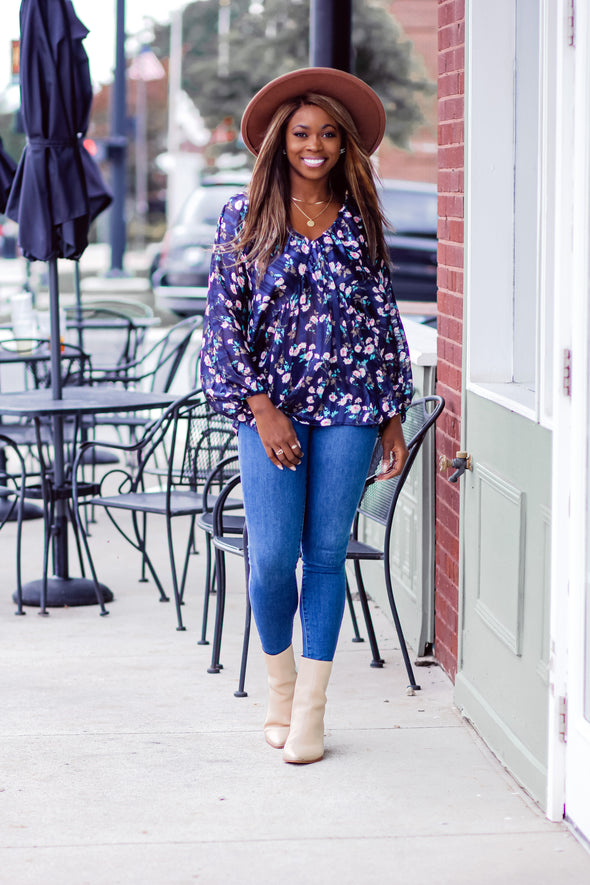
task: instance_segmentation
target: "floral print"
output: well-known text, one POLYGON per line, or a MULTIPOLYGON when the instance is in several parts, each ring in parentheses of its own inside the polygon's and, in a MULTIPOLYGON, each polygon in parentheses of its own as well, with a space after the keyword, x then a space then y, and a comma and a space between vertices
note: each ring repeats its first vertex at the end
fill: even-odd
MULTIPOLYGON (((369 257, 362 222, 354 204, 347 198, 333 224, 314 241, 292 231, 284 250, 271 261, 262 279, 246 255, 215 249, 212 257, 201 364, 201 376, 204 392, 218 411, 254 427, 256 423, 245 399, 255 394, 266 393, 274 405, 299 422, 314 425, 378 425, 397 413, 403 416, 413 394, 409 350, 393 293, 388 266, 383 261, 374 266, 369 257)), ((247 196, 239 193, 226 204, 218 223, 216 245, 228 244, 243 222, 248 208, 247 196)))

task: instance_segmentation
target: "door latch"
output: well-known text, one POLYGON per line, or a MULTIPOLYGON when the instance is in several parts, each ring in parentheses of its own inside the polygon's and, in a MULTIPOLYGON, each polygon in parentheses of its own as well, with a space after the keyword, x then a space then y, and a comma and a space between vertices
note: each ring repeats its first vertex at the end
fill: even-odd
POLYGON ((459 451, 454 459, 449 459, 446 455, 441 455, 439 461, 439 468, 441 472, 454 467, 454 473, 448 478, 449 482, 456 483, 466 470, 472 470, 472 457, 467 452, 459 451))

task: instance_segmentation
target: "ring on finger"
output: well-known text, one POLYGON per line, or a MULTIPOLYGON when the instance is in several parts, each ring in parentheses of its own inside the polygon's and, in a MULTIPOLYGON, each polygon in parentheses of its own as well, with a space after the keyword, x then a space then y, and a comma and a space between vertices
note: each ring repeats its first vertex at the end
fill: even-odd
POLYGON ((292 450, 296 450, 300 448, 299 444, 297 443, 293 444, 292 443, 291 448, 292 450))
POLYGON ((280 456, 284 454, 284 452, 282 448, 275 450, 275 454, 278 456, 280 456))

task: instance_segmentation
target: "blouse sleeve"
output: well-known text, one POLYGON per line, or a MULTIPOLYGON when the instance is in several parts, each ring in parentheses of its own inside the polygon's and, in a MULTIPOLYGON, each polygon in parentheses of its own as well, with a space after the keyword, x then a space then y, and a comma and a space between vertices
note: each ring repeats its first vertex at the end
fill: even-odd
POLYGON ((206 396, 216 410, 239 420, 244 420, 247 409, 246 398, 266 391, 258 378, 252 359, 252 354, 247 342, 247 333, 250 295, 248 278, 243 264, 236 260, 236 253, 218 248, 232 240, 245 216, 246 203, 243 197, 233 199, 225 206, 218 223, 214 249, 211 262, 201 361, 201 383, 206 396))
POLYGON ((388 331, 383 351, 387 372, 391 381, 392 394, 383 405, 383 412, 390 417, 398 413, 404 420, 406 411, 411 402, 413 394, 413 384, 410 353, 404 329, 393 291, 390 269, 385 262, 381 261, 378 266, 377 271, 379 287, 386 295, 386 299, 388 318, 388 331))

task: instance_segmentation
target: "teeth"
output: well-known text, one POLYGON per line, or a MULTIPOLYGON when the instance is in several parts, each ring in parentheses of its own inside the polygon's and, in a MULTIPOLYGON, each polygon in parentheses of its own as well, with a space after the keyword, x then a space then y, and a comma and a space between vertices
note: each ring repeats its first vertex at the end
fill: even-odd
POLYGON ((304 158, 303 161, 306 165, 310 166, 314 166, 314 167, 322 165, 324 163, 324 159, 321 158, 319 159, 304 158))

